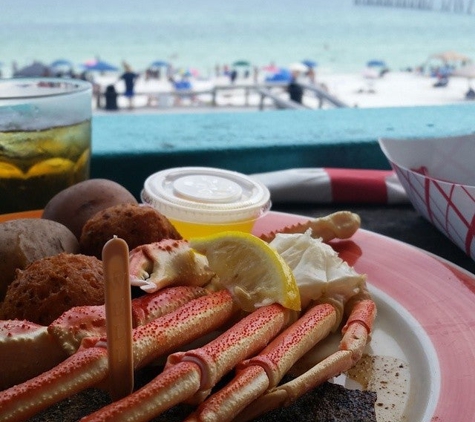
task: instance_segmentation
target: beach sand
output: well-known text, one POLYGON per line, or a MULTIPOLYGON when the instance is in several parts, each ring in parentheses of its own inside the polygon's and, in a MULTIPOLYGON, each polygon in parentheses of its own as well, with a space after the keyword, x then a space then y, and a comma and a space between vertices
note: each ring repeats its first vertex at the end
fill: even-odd
MULTIPOLYGON (((434 87, 438 79, 413 72, 390 72, 378 78, 366 78, 363 73, 343 74, 323 73, 317 75, 316 83, 325 88, 327 92, 350 107, 368 108, 426 106, 475 103, 464 98, 470 86, 470 80, 462 77, 451 77, 446 87, 434 87)), ((237 111, 244 112, 260 110, 261 96, 252 88, 254 85, 251 79, 237 79, 235 89, 226 77, 205 79, 191 79, 193 90, 197 95, 182 97, 179 101, 173 94, 173 86, 165 79, 144 80, 142 77, 137 80, 133 111, 128 109, 128 101, 120 94, 118 100, 119 112, 151 112, 155 113, 198 112, 222 112, 237 111), (220 89, 215 97, 215 105, 212 104, 213 97, 211 91, 216 85, 227 89, 220 89)), ((114 84, 119 94, 123 92, 122 82, 117 82, 117 75, 97 77, 95 81, 101 86, 102 92, 108 84, 114 84)), ((306 90, 302 103, 310 109, 318 109, 319 103, 314 93, 306 90)), ((272 89, 280 98, 288 100, 288 94, 283 86, 272 89)), ((104 104, 98 109, 94 100, 95 114, 109 114, 114 112, 104 110, 104 104)), ((266 98, 263 109, 271 109, 275 108, 272 100, 266 98)), ((324 108, 332 107, 324 104, 324 108)))
POLYGON ((443 87, 433 87, 438 78, 423 75, 412 72, 389 72, 380 78, 369 79, 357 74, 348 74, 322 75, 317 81, 326 85, 331 93, 349 106, 365 108, 372 107, 395 107, 461 104, 470 102, 464 98, 469 88, 469 82, 466 78, 458 77, 451 77, 447 86, 443 87))

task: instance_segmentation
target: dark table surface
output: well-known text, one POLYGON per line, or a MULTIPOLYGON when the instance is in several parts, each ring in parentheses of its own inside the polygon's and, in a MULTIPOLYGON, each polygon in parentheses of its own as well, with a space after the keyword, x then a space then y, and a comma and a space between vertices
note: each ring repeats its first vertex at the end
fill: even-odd
POLYGON ((281 204, 277 203, 272 206, 272 211, 277 211, 314 217, 324 216, 339 210, 347 210, 357 213, 361 218, 361 228, 378 233, 420 248, 439 256, 475 274, 475 262, 430 223, 416 212, 412 205, 333 204, 281 204))

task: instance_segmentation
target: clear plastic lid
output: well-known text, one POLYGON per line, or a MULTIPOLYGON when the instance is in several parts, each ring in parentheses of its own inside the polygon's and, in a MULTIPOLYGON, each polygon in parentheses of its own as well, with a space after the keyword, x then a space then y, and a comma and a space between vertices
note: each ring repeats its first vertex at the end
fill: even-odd
POLYGON ((269 210, 271 205, 269 190, 262 184, 243 174, 231 171, 213 168, 199 167, 182 167, 164 170, 150 176, 146 179, 141 196, 142 202, 151 205, 169 218, 182 221, 193 222, 201 224, 224 224, 239 221, 255 220, 269 210))

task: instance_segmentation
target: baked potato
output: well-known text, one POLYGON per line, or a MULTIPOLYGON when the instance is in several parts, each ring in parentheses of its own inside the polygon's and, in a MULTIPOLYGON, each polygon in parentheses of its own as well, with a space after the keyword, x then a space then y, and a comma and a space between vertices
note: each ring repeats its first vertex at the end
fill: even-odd
POLYGON ((48 202, 43 211, 42 218, 56 221, 68 227, 78 240, 80 239, 82 228, 86 221, 88 220, 98 212, 115 205, 122 204, 137 204, 136 198, 125 188, 121 185, 113 181, 106 179, 90 179, 74 185, 58 193, 48 202))

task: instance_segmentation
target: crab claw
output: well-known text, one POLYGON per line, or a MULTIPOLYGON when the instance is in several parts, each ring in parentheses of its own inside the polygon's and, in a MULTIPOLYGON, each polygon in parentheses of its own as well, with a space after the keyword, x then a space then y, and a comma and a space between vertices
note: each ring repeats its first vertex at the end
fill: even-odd
POLYGON ((0 378, 0 391, 13 385, 20 383, 49 369, 57 365, 67 357, 67 353, 61 348, 49 334, 47 327, 42 326, 23 320, 9 320, 0 324, 0 360, 3 366, 0 378))
POLYGON ((140 246, 134 249, 130 253, 129 271, 131 285, 138 286, 148 293, 152 293, 167 286, 176 285, 186 285, 203 286, 208 283, 215 277, 215 273, 209 268, 207 258, 190 247, 187 241, 183 240, 177 240, 167 239, 162 241, 140 246))

